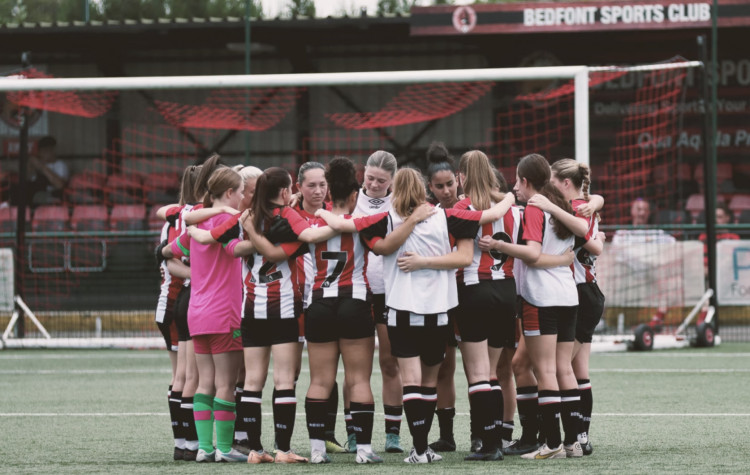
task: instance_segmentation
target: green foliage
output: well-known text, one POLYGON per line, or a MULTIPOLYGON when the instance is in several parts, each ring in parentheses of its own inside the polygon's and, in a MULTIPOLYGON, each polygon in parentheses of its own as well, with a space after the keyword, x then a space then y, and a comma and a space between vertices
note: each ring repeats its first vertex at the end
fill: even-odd
POLYGON ((412 7, 417 5, 417 0, 379 0, 377 7, 377 15, 388 14, 409 14, 412 7))
POLYGON ((313 17, 315 16, 315 7, 314 0, 289 0, 287 7, 288 14, 293 18, 300 16, 313 17))
MULTIPOLYGON (((99 1, 89 0, 89 20, 108 20, 174 18, 244 17, 246 10, 246 0, 103 0, 99 1)), ((84 21, 86 0, 0 0, 0 23, 75 21, 84 21)), ((255 18, 262 18, 262 7, 261 0, 250 0, 250 17, 255 18)), ((305 11, 315 10, 312 0, 297 0, 305 11)))

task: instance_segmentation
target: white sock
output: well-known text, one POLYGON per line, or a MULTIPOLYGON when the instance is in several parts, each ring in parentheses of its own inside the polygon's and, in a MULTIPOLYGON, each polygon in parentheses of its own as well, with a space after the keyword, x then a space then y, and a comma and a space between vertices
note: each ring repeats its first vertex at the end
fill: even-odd
POLYGON ((185 449, 185 446, 186 442, 184 438, 177 438, 173 440, 175 441, 175 447, 179 449, 185 449))
POLYGON ((372 452, 372 449, 371 444, 357 444, 357 451, 372 452))
POLYGON ((325 442, 324 440, 316 439, 310 439, 311 448, 311 452, 320 452, 325 453, 326 449, 325 442))

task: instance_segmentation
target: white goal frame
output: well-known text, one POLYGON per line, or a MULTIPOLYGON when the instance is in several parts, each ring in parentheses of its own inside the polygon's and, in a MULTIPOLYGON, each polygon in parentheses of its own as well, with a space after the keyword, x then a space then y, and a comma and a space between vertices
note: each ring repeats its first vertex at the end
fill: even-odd
MULTIPOLYGON (((347 86, 408 84, 448 82, 501 82, 546 79, 574 80, 574 106, 575 160, 589 165, 589 77, 591 72, 614 71, 632 72, 704 67, 701 61, 680 62, 623 67, 615 66, 591 67, 582 65, 542 67, 427 70, 356 72, 292 74, 173 76, 131 77, 64 78, 28 79, 19 74, 0 78, 0 92, 27 91, 99 91, 199 89, 204 88, 233 88, 347 86)), ((1 338, 0 347, 95 348, 164 348, 163 338, 50 338, 46 333, 43 339, 11 338, 11 331, 20 314, 13 319, 1 338)), ((24 305, 24 313, 33 317, 33 311, 24 305)))

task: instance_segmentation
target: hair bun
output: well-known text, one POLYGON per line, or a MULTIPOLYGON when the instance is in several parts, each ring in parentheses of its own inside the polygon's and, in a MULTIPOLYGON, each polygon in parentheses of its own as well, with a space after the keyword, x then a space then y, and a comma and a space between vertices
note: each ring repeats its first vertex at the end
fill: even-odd
POLYGON ((436 164, 446 162, 453 164, 454 161, 448 150, 443 142, 432 142, 429 146, 426 153, 427 158, 430 163, 436 164))

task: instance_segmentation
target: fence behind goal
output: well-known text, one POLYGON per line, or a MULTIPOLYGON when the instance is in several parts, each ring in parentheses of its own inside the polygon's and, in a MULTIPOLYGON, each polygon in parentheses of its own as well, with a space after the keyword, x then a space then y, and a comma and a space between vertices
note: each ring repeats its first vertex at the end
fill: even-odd
MULTIPOLYGON (((228 165, 283 166, 295 176, 300 163, 311 160, 325 163, 338 154, 350 157, 362 172, 367 157, 378 148, 394 152, 401 166, 426 167, 425 150, 432 140, 444 141, 456 158, 472 148, 484 151, 513 186, 517 161, 528 153, 540 153, 551 161, 576 156, 583 144, 576 141, 576 96, 571 78, 543 78, 516 80, 473 80, 349 85, 297 85, 288 87, 151 89, 92 91, 7 91, 6 102, 46 117, 51 135, 75 134, 81 151, 66 158, 71 176, 63 193, 32 196, 24 247, 16 250, 16 199, 21 187, 12 171, 13 158, 5 160, 0 190, 9 205, 0 209, 0 246, 22 253, 23 268, 18 269, 23 299, 58 343, 73 345, 116 337, 125 347, 143 337, 160 346, 153 318, 161 278, 152 255, 162 224, 154 214, 161 205, 176 202, 179 178, 185 167, 200 163, 213 151, 218 151, 228 165)), ((705 188, 702 171, 702 115, 697 73, 696 69, 667 66, 663 69, 627 70, 604 68, 590 70, 587 110, 590 120, 588 145, 593 191, 606 197, 600 223, 611 238, 615 230, 629 227, 632 200, 641 199, 651 206, 651 229, 659 238, 644 237, 639 244, 609 243, 597 267, 607 302, 603 331, 631 327, 661 312, 668 324, 678 323, 704 291, 703 247, 698 238, 705 231, 701 194, 705 188)), ((722 338, 750 339, 750 316, 743 305, 722 307, 722 338)), ((722 196, 731 207, 732 222, 747 222, 746 199, 750 189, 737 168, 728 176, 733 188, 722 196)), ((26 78, 52 77, 54 71, 27 70, 26 78)), ((27 320, 26 340, 41 336, 27 320)), ((0 324, 7 325, 10 312, 0 314, 0 324)), ((733 231, 746 237, 746 230, 736 223, 733 231)))

